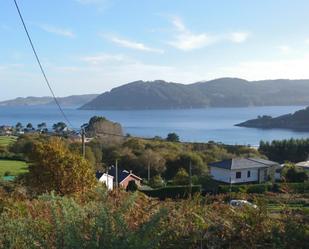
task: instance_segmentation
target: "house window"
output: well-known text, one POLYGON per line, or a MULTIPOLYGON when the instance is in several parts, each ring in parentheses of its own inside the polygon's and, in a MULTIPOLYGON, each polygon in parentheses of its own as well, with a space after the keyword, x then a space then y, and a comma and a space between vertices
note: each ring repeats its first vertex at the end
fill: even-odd
POLYGON ((241 177, 241 172, 236 172, 236 179, 240 179, 241 177))
POLYGON ((265 169, 264 172, 264 180, 266 181, 268 177, 266 176, 268 176, 267 171, 267 169, 265 169))
POLYGON ((249 171, 247 171, 247 178, 250 178, 251 174, 251 172, 249 171))

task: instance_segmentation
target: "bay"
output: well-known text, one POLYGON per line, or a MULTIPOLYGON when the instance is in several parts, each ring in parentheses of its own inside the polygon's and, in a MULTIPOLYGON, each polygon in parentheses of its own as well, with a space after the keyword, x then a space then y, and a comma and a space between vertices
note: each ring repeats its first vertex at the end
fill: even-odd
MULTIPOLYGON (((309 132, 305 132, 281 129, 261 129, 238 127, 233 125, 249 119, 255 118, 259 115, 269 115, 274 117, 284 114, 291 113, 297 110, 304 108, 303 106, 275 106, 271 107, 255 107, 233 108, 214 108, 196 109, 174 110, 140 110, 112 111, 108 110, 104 111, 94 111, 78 110, 74 108, 63 109, 75 129, 79 129, 81 125, 89 121, 90 118, 95 115, 104 116, 110 120, 120 123, 124 127, 124 132, 132 135, 144 137, 150 137, 159 136, 164 137, 171 132, 176 132, 180 137, 182 141, 195 142, 206 142, 210 140, 230 144, 242 144, 256 146, 259 144, 260 140, 269 141, 276 139, 301 138, 309 138, 309 132)), ((24 106, 22 107, 0 107, 0 125, 15 125, 18 121, 25 125, 30 122, 34 125, 42 122, 46 122, 50 128, 54 123, 64 120, 56 107, 37 107, 24 106)))

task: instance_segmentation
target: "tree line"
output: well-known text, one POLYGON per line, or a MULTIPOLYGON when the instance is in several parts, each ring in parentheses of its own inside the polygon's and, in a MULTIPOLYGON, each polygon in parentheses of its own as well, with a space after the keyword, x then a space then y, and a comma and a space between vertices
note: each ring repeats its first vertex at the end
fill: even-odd
POLYGON ((309 139, 296 139, 290 138, 292 139, 278 140, 273 140, 272 142, 268 142, 262 141, 260 143, 259 149, 260 153, 264 154, 265 155, 271 160, 282 163, 286 161, 297 163, 298 162, 305 161, 309 159, 309 139))

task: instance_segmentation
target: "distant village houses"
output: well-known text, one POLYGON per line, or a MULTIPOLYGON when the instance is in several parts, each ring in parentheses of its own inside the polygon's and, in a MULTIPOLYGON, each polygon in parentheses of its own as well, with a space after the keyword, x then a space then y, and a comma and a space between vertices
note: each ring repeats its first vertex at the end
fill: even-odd
POLYGON ((106 173, 98 172, 96 174, 96 178, 97 178, 99 182, 101 182, 105 184, 108 190, 113 190, 114 188, 114 177, 106 173))
POLYGON ((119 169, 116 177, 116 167, 110 167, 112 168, 108 171, 108 175, 107 173, 99 172, 96 173, 96 177, 99 181, 104 183, 108 188, 110 190, 114 189, 112 188, 117 186, 117 180, 118 182, 118 187, 125 189, 126 189, 130 181, 134 181, 137 186, 139 187, 141 186, 142 178, 132 173, 132 171, 123 170, 119 169), (113 185, 110 184, 114 183, 113 184, 113 185))
POLYGON ((5 136, 9 136, 13 134, 13 127, 11 126, 4 125, 0 126, 0 135, 5 136))

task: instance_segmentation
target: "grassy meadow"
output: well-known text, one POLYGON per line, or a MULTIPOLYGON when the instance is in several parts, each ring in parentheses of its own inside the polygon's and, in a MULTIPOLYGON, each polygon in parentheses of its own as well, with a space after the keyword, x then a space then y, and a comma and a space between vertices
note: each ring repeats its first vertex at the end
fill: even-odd
MULTIPOLYGON (((26 162, 23 161, 13 160, 0 159, 0 176, 4 176, 6 174, 12 176, 16 176, 23 173, 27 172, 27 166, 26 162)), ((15 142, 16 141, 16 137, 12 136, 0 136, 0 147, 6 147, 15 142)))
POLYGON ((16 141, 16 137, 12 136, 0 136, 0 146, 7 146, 16 141))
POLYGON ((20 174, 28 172, 27 171, 27 166, 26 162, 22 161, 8 160, 0 160, 0 176, 3 176, 6 172, 10 174, 8 175, 15 176, 16 176, 20 174))

